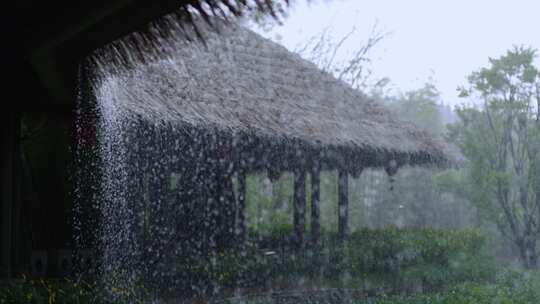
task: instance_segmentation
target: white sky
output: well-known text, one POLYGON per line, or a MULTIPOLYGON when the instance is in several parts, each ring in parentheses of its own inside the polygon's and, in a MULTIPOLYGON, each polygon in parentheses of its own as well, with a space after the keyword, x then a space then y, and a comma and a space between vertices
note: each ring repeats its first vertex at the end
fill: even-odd
MULTIPOLYGON (((316 0, 309 4, 304 0, 297 0, 297 4, 289 12, 289 16, 282 25, 274 27, 271 32, 262 34, 274 40, 278 37, 279 42, 291 50, 329 26, 337 38, 341 37, 356 26, 358 33, 355 37, 356 41, 365 40, 376 22, 382 30, 393 33, 379 44, 372 54, 374 61, 373 68, 377 76, 389 76, 396 88, 406 90, 419 87, 432 75, 445 103, 450 104, 460 103, 456 93, 457 86, 466 84, 466 75, 488 64, 488 57, 498 57, 515 44, 540 48, 540 1, 530 0, 455 0, 451 1, 431 0, 316 0)), ((353 42, 349 47, 355 47, 353 42)))

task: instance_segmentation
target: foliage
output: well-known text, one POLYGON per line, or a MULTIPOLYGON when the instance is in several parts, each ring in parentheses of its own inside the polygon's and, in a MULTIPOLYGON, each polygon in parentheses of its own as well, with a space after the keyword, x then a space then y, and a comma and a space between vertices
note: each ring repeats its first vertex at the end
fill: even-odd
POLYGON ((441 293, 433 294, 424 294, 407 297, 397 296, 385 296, 366 301, 362 300, 356 302, 356 304, 462 304, 485 304, 498 303, 519 304, 540 303, 540 274, 537 272, 520 272, 509 270, 505 270, 499 274, 496 281, 492 284, 480 283, 467 283, 459 284, 441 293))
POLYGON ((292 190, 293 178, 292 174, 283 174, 278 180, 272 183, 267 177, 259 175, 252 175, 248 176, 246 181, 247 185, 246 191, 248 227, 253 230, 264 231, 269 231, 277 227, 287 226, 291 224, 292 204, 293 188, 292 190))
MULTIPOLYGON (((436 293, 427 293, 403 296, 385 294, 367 299, 361 298, 353 302, 357 304, 483 304, 499 303, 526 304, 540 302, 540 273, 533 271, 520 271, 505 269, 497 274, 493 282, 462 282, 436 293)), ((100 292, 96 284, 78 283, 66 281, 49 281, 23 279, 11 282, 9 286, 0 289, 0 304, 8 303, 12 304, 22 303, 29 304, 34 303, 38 304, 43 303, 101 303, 95 295, 100 292)), ((120 302, 106 302, 111 304, 120 302)))
MULTIPOLYGON (((303 250, 294 249, 289 226, 282 230, 276 230, 261 237, 251 232, 253 242, 241 251, 232 250, 221 252, 212 259, 210 263, 203 261, 179 262, 174 266, 184 275, 181 280, 177 280, 188 287, 199 286, 194 292, 209 294, 223 288, 229 289, 237 287, 256 288, 267 286, 271 284, 284 284, 290 288, 302 281, 318 282, 317 287, 333 287, 363 289, 369 290, 375 288, 390 293, 412 292, 419 286, 425 290, 439 290, 451 284, 469 281, 482 281, 490 279, 494 273, 492 261, 486 255, 484 250, 485 238, 478 232, 473 230, 453 231, 426 229, 403 229, 391 228, 379 230, 364 229, 353 233, 345 243, 338 242, 335 233, 326 232, 321 247, 307 247, 303 250)), ((186 288, 185 295, 191 292, 186 288)))
POLYGON ((450 137, 461 149, 470 162, 464 188, 471 201, 475 203, 485 218, 495 222, 500 232, 514 242, 520 252, 520 256, 524 266, 528 268, 536 268, 538 259, 537 240, 540 235, 540 155, 540 116, 538 110, 540 103, 540 83, 539 72, 533 63, 537 51, 528 48, 516 47, 499 58, 490 60, 490 66, 473 73, 469 78, 470 88, 462 90, 462 96, 474 96, 483 102, 481 107, 464 106, 457 111, 461 121, 450 127, 450 137))
MULTIPOLYGON (((391 180, 383 170, 365 169, 359 177, 349 177, 349 230, 353 231, 364 228, 380 229, 392 225, 400 227, 455 229, 470 227, 474 224, 475 209, 470 204, 467 196, 463 195, 460 187, 464 178, 462 172, 457 170, 440 171, 428 168, 414 168, 406 167, 399 170, 391 180)), ((292 224, 293 197, 292 174, 283 174, 280 179, 272 183, 263 175, 248 175, 246 216, 249 228, 261 235, 267 234, 276 229, 292 224)), ((330 231, 337 231, 337 171, 322 171, 320 178, 320 208, 321 214, 320 223, 323 230, 330 231)), ((306 183, 307 201, 310 202, 310 177, 308 174, 306 183)), ((306 216, 310 215, 310 203, 306 207, 306 216)), ((310 227, 308 218, 306 228, 309 232, 310 227)))
POLYGON ((0 287, 0 304, 97 304, 138 304, 147 303, 151 299, 146 287, 138 284, 129 290, 122 287, 122 281, 117 285, 105 287, 106 284, 98 283, 93 280, 79 280, 75 281, 68 279, 30 279, 25 276, 5 283, 7 285, 0 287))
POLYGON ((0 303, 3 304, 35 304, 47 303, 52 304, 75 304, 94 303, 94 299, 95 285, 84 282, 78 282, 55 280, 33 280, 24 278, 7 283, 8 285, 0 289, 0 303))
MULTIPOLYGON (((368 279, 379 286, 389 284, 388 289, 408 289, 407 283, 423 283, 425 289, 438 288, 447 284, 456 282, 480 280, 489 278, 493 266, 484 251, 485 239, 478 231, 472 230, 455 231, 451 230, 417 229, 398 229, 393 227, 379 230, 363 229, 353 232, 345 243, 340 243, 335 233, 325 233, 322 248, 311 248, 312 252, 296 258, 295 262, 283 267, 291 274, 299 267, 298 276, 303 276, 302 269, 310 267, 305 265, 319 265, 323 277, 330 281, 338 281, 346 274, 358 281, 368 279), (311 257, 317 256, 317 262, 311 257)), ((266 248, 275 248, 284 237, 274 235, 273 244, 268 239, 264 244, 266 248)))
POLYGON ((436 135, 444 134, 445 126, 442 120, 441 113, 439 112, 440 94, 438 90, 432 81, 429 81, 422 87, 418 89, 405 92, 393 97, 390 97, 388 101, 391 108, 393 108, 400 116, 402 118, 413 122, 420 127, 436 135))

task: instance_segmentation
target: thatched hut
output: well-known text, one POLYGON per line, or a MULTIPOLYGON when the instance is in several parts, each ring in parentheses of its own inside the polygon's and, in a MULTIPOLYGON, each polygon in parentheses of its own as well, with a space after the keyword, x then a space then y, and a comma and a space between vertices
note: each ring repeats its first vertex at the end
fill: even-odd
MULTIPOLYGON (((160 175, 168 179, 171 174, 181 174, 185 188, 199 189, 198 195, 185 194, 182 200, 213 197, 221 216, 212 222, 226 225, 232 222, 222 217, 237 213, 236 229, 244 239, 245 176, 254 172, 266 172, 272 180, 285 171, 294 172, 294 236, 299 247, 304 244, 306 197, 306 174, 311 174, 311 222, 313 242, 318 242, 320 231, 319 216, 319 175, 321 170, 338 170, 339 233, 342 238, 347 235, 348 207, 348 175, 358 176, 365 167, 383 168, 391 176, 403 165, 432 165, 442 167, 452 165, 453 159, 446 151, 445 144, 409 122, 402 121, 382 105, 280 46, 241 26, 222 26, 221 21, 214 20, 211 26, 205 23, 198 24, 197 29, 205 41, 180 39, 170 35, 162 45, 167 56, 159 60, 142 50, 137 58, 133 58, 141 37, 133 36, 117 42, 97 57, 95 68, 99 80, 95 88, 98 98, 106 99, 116 112, 130 118, 130 128, 134 124, 159 133, 159 142, 147 142, 151 137, 146 132, 130 136, 129 143, 143 148, 158 146, 166 150, 167 144, 180 138, 184 148, 191 151, 180 156, 176 166, 159 169, 167 171, 160 175), (133 67, 121 71, 111 68, 110 61, 133 67), (236 196, 230 181, 233 174, 237 176, 238 184, 236 196), (196 169, 193 164, 205 162, 205 169, 196 169)), ((157 161, 147 154, 143 170, 151 170, 157 161)), ((168 184, 167 180, 156 181, 155 185, 168 184)))
POLYGON ((31 250, 45 250, 51 252, 68 245, 73 241, 70 210, 74 206, 70 192, 71 182, 68 178, 69 162, 65 156, 70 154, 69 144, 77 92, 79 63, 93 51, 131 32, 143 29, 164 15, 174 13, 184 25, 190 26, 195 15, 213 14, 227 15, 231 18, 249 14, 279 16, 289 1, 183 0, 164 0, 142 1, 107 0, 78 1, 74 2, 29 0, 11 2, 0 11, 0 32, 3 39, 0 62, 4 74, 9 75, 4 81, 3 94, 7 103, 0 113, 0 144, 2 155, 0 159, 0 210, 0 278, 9 278, 29 267, 31 250), (36 144, 55 151, 39 150, 37 159, 28 159, 50 167, 39 172, 35 182, 43 189, 27 189, 20 184, 28 182, 21 164, 19 151, 27 152, 25 147, 21 147, 21 138, 26 136, 21 130, 21 122, 23 118, 37 124, 42 117, 53 122, 54 128, 45 127, 45 131, 54 139, 54 144, 36 144), (27 215, 27 210, 39 210, 27 215))

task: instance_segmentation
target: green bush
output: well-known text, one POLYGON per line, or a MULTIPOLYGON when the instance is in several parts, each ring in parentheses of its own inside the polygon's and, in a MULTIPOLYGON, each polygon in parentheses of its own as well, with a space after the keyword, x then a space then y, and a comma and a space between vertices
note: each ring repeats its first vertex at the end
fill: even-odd
POLYGON ((80 304, 93 303, 95 289, 95 285, 84 282, 74 282, 66 280, 29 280, 24 277, 20 279, 11 281, 0 289, 0 304, 39 304, 43 303, 52 304, 80 304))
POLYGON ((133 287, 137 290, 126 290, 118 286, 112 286, 104 287, 104 284, 99 284, 95 282, 83 281, 73 281, 66 279, 29 279, 24 276, 21 278, 9 281, 4 285, 0 287, 0 304, 102 304, 138 304, 147 303, 150 298, 143 286, 133 287))
POLYGON ((408 297, 394 296, 385 296, 372 299, 356 301, 356 304, 457 304, 490 304, 494 303, 507 304, 527 304, 540 303, 540 273, 536 272, 522 272, 506 270, 500 273, 495 282, 490 284, 474 283, 466 283, 460 284, 441 293, 417 295, 408 297))
POLYGON ((396 229, 392 228, 377 230, 364 229, 353 232, 344 243, 339 240, 338 236, 332 233, 323 233, 321 247, 309 247, 304 252, 294 252, 290 237, 291 233, 289 229, 282 231, 274 231, 256 239, 258 247, 271 248, 278 252, 290 252, 290 256, 280 257, 281 269, 275 270, 285 272, 291 277, 310 276, 315 272, 321 274, 323 280, 340 282, 345 274, 351 277, 351 282, 369 281, 376 286, 399 292, 417 288, 420 284, 423 290, 439 290, 450 284, 469 281, 485 281, 493 278, 495 268, 492 258, 487 255, 485 248, 486 240, 482 234, 475 230, 396 229))
MULTIPOLYGON (((291 287, 302 279, 310 280, 318 287, 332 287, 362 289, 366 291, 377 288, 377 294, 405 294, 441 292, 451 286, 459 285, 445 294, 424 295, 413 298, 398 298, 397 303, 430 303, 423 299, 457 299, 461 296, 469 298, 495 296, 504 298, 506 292, 516 297, 531 298, 535 281, 522 273, 506 272, 495 277, 492 259, 485 254, 485 238, 476 230, 395 229, 373 230, 366 229, 353 232, 346 241, 340 242, 335 234, 323 232, 320 246, 307 246, 301 250, 295 249, 291 240, 291 228, 284 226, 265 235, 250 233, 250 242, 244 249, 233 248, 213 254, 176 258, 171 256, 159 265, 169 271, 156 272, 159 276, 143 275, 135 292, 166 297, 182 298, 219 293, 223 289, 231 290, 235 287, 264 287, 269 283, 280 281, 291 287), (506 288, 496 290, 483 284, 488 281, 506 288)), ((18 280, 0 291, 0 303, 58 303, 91 303, 92 297, 98 294, 98 289, 90 285, 65 281, 42 281, 18 280)), ((121 290, 108 290, 107 294, 117 294, 122 298, 121 290)), ((372 303, 394 303, 381 298, 372 303)), ((455 302, 432 302, 437 303, 459 303, 455 302)))
MULTIPOLYGON (((494 262, 485 252, 485 238, 477 230, 448 230, 387 228, 382 230, 372 230, 366 229, 353 232, 344 243, 339 241, 337 235, 324 232, 319 247, 309 246, 301 250, 295 249, 291 236, 292 232, 289 226, 283 226, 264 235, 251 231, 249 244, 243 254, 237 249, 226 250, 211 258, 179 262, 175 268, 183 275, 180 281, 189 287, 197 286, 197 293, 208 293, 223 288, 246 287, 260 287, 274 281, 289 282, 288 286, 292 286, 301 279, 310 280, 320 287, 335 287, 361 289, 375 289, 387 293, 396 294, 437 291, 461 282, 483 282, 494 278, 494 262)), ((192 291, 187 288, 184 294, 188 294, 192 291)))

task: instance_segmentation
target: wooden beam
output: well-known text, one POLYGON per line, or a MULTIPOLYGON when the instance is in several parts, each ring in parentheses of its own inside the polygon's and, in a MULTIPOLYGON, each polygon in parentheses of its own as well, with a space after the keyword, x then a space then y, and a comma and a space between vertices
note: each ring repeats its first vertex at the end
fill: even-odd
POLYGON ((305 219, 306 193, 306 186, 305 182, 306 176, 306 172, 300 169, 294 173, 294 213, 293 217, 294 235, 294 239, 295 245, 298 249, 303 247, 304 243, 305 219))
POLYGON ((349 202, 348 197, 348 172, 341 170, 339 170, 338 175, 338 234, 340 239, 342 240, 346 238, 348 233, 348 206, 349 202))
POLYGON ((247 237, 246 221, 245 217, 246 207, 246 174, 243 170, 237 173, 237 179, 238 183, 237 208, 237 215, 236 230, 237 236, 241 245, 245 244, 247 237))
POLYGON ((320 165, 317 163, 313 165, 311 175, 311 225, 312 243, 315 245, 319 245, 320 241, 320 165))

